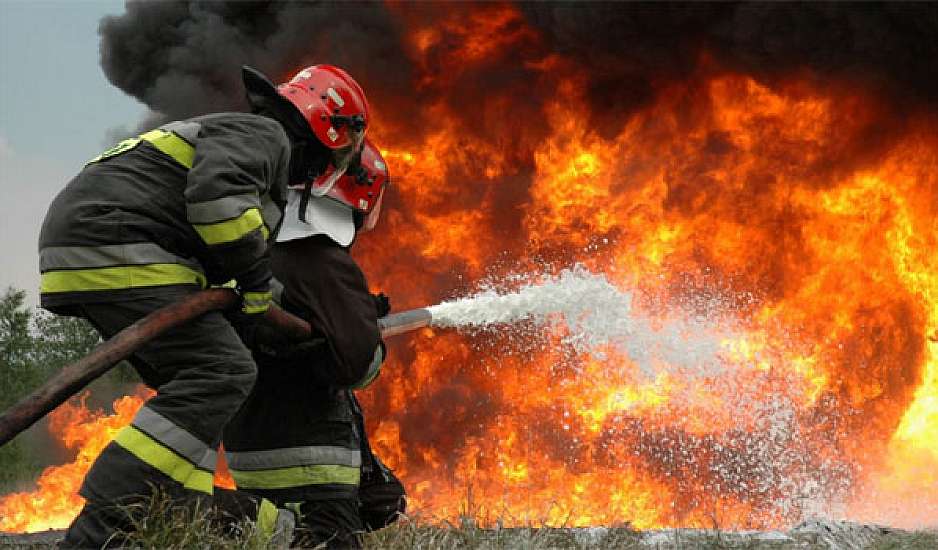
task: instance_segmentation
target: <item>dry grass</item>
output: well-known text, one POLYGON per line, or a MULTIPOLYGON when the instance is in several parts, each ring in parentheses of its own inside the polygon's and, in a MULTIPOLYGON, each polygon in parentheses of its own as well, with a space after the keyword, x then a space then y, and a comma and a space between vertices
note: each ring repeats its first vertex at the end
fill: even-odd
POLYGON ((181 506, 157 492, 146 501, 123 509, 131 524, 127 531, 117 535, 122 549, 147 549, 186 550, 194 548, 236 548, 248 550, 262 550, 266 547, 265 542, 258 534, 255 523, 248 521, 220 521, 220 516, 206 507, 181 506))
MULTIPOLYGON (((451 550, 535 550, 652 549, 656 550, 689 549, 720 550, 728 549, 787 550, 831 549, 830 545, 809 536, 792 535, 788 540, 758 540, 743 534, 713 530, 675 530, 657 535, 637 532, 626 527, 604 529, 599 528, 500 527, 482 528, 469 519, 457 524, 430 524, 405 518, 386 529, 365 535, 365 548, 372 550, 451 550)), ((126 536, 125 548, 209 549, 230 550, 261 550, 264 546, 255 535, 253 523, 243 523, 236 533, 222 533, 206 511, 197 511, 175 508, 160 501, 150 502, 150 512, 136 523, 137 531, 126 536)), ((910 532, 886 529, 866 548, 870 550, 938 550, 938 531, 910 532)), ((0 549, 12 548, 51 549, 62 532, 50 532, 43 534, 9 536, 0 534, 0 549)))
POLYGON ((548 549, 620 548, 624 549, 639 548, 641 534, 627 528, 620 528, 596 530, 537 527, 504 527, 482 528, 467 518, 457 525, 447 523, 433 525, 405 518, 389 527, 365 536, 365 547, 369 549, 396 550, 419 548, 423 550, 474 549, 509 550, 548 549))
POLYGON ((938 549, 938 530, 932 530, 930 531, 908 532, 898 531, 885 535, 871 546, 870 550, 933 550, 938 549))

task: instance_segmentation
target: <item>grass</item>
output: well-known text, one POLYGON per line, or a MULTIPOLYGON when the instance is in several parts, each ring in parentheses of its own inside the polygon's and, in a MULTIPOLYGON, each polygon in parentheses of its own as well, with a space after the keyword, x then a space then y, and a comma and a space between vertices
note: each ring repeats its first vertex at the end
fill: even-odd
POLYGON ((366 534, 364 540, 366 549, 399 550, 418 548, 425 550, 471 549, 511 550, 542 549, 620 548, 625 549, 638 548, 642 536, 629 528, 604 529, 600 530, 526 527, 509 527, 481 528, 471 520, 465 519, 458 525, 448 524, 432 525, 404 518, 391 526, 376 532, 366 534))
MULTIPOLYGON (((434 524, 405 517, 390 527, 364 535, 364 547, 370 550, 484 550, 534 550, 653 549, 660 550, 683 549, 721 550, 736 549, 772 550, 793 549, 828 549, 832 547, 812 537, 793 534, 786 540, 760 540, 743 534, 713 530, 677 530, 644 534, 626 527, 602 528, 501 527, 483 528, 468 517, 455 525, 447 522, 434 524)), ((178 550, 193 548, 227 550, 261 550, 265 547, 252 522, 228 524, 228 528, 222 528, 217 516, 206 509, 193 509, 174 506, 164 498, 155 497, 137 507, 124 510, 132 520, 132 530, 121 537, 122 548, 145 549, 156 548, 178 550)), ((909 532, 896 530, 884 530, 867 548, 871 550, 932 550, 938 548, 938 531, 909 532)), ((45 534, 13 536, 0 536, 0 548, 52 549, 62 532, 50 532, 45 534)))
POLYGON ((899 531, 886 535, 872 545, 870 550, 933 550, 938 549, 938 530, 929 531, 909 532, 899 531))
POLYGON ((232 521, 219 515, 208 507, 202 506, 189 507, 176 504, 159 492, 155 492, 147 501, 122 508, 130 523, 127 531, 116 536, 124 549, 148 549, 157 548, 171 550, 186 550, 194 548, 236 548, 248 550, 263 550, 267 544, 258 533, 255 524, 251 521, 232 521))

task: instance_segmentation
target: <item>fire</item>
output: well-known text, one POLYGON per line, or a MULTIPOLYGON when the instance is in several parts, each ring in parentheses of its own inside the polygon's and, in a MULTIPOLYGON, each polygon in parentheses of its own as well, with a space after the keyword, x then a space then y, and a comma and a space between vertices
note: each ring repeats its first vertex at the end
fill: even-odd
MULTIPOLYGON (((579 262, 637 296, 639 313, 665 328, 677 318, 706 319, 699 331, 682 337, 689 354, 705 341, 719 350, 716 368, 680 365, 660 356, 649 374, 631 357, 604 350, 575 354, 551 328, 511 327, 470 336, 432 329, 395 343, 379 384, 365 395, 375 445, 407 483, 414 507, 430 519, 454 519, 463 513, 511 524, 674 526, 777 527, 816 513, 909 526, 935 521, 938 503, 938 344, 928 338, 938 326, 938 147, 927 112, 893 130, 889 110, 874 96, 796 77, 769 82, 724 70, 705 55, 692 78, 657 89, 655 100, 630 113, 613 136, 592 127, 586 75, 559 55, 532 60, 525 51, 539 40, 526 32, 502 33, 487 43, 489 60, 516 53, 550 91, 539 124, 488 123, 482 135, 448 97, 446 86, 483 61, 443 20, 434 30, 414 31, 416 64, 442 93, 417 141, 396 147, 394 137, 416 129, 379 128, 396 183, 384 230, 363 239, 356 252, 375 284, 394 293, 400 307, 420 306, 472 289, 474 280, 501 281, 516 273, 545 273, 579 262), (434 60, 458 56, 441 75, 434 60), (876 129, 888 127, 889 134, 871 142, 876 129)), ((511 8, 489 8, 507 11, 466 33, 482 41, 500 21, 512 21, 511 8)), ((513 93, 510 89, 478 101, 483 119, 513 93)))
MULTIPOLYGON (((550 274, 577 262, 635 296, 635 313, 665 332, 673 327, 679 355, 653 354, 646 362, 613 349, 573 350, 558 327, 503 327, 473 335, 429 328, 389 343, 390 357, 377 384, 363 394, 374 449, 403 477, 413 509, 431 522, 471 515, 483 523, 588 526, 767 528, 784 526, 815 513, 901 526, 933 524, 938 512, 938 150, 934 115, 921 111, 897 121, 883 97, 801 73, 767 79, 730 70, 706 54, 684 82, 662 82, 651 98, 600 131, 587 93, 592 76, 545 45, 514 8, 496 4, 454 6, 451 14, 431 21, 411 15, 408 4, 393 4, 408 38, 417 87, 436 99, 417 106, 420 122, 372 128, 395 178, 379 231, 363 236, 354 250, 374 286, 391 293, 397 309, 424 306, 474 290, 479 280, 513 286, 515 273, 550 274), (524 67, 527 81, 491 70, 492 82, 470 82, 474 69, 524 67)), ((376 93, 375 116, 401 109, 407 99, 383 97, 376 93)), ((8 526, 4 530, 38 529, 27 510, 8 526)), ((73 503, 77 481, 62 490, 73 503)))
POLYGON ((49 529, 66 528, 85 503, 78 493, 83 477, 97 456, 118 431, 130 422, 143 402, 152 395, 151 391, 140 389, 135 395, 123 397, 113 402, 114 414, 106 415, 102 410, 90 410, 85 407, 86 393, 79 399, 64 403, 49 415, 49 429, 61 442, 65 448, 77 452, 74 461, 65 465, 47 467, 36 482, 36 491, 15 493, 0 497, 0 532, 32 532, 49 529))
MULTIPOLYGON (((78 493, 82 480, 97 456, 117 433, 120 429, 129 424, 143 403, 156 393, 140 385, 134 394, 117 399, 113 404, 113 414, 107 414, 102 410, 90 410, 85 404, 88 394, 63 404, 49 415, 49 431, 65 448, 76 452, 75 459, 71 463, 46 468, 36 482, 36 490, 10 494, 0 497, 0 532, 33 532, 51 529, 65 529, 85 504, 78 493)), ((235 487, 223 459, 220 458, 215 485, 227 488, 235 487)))

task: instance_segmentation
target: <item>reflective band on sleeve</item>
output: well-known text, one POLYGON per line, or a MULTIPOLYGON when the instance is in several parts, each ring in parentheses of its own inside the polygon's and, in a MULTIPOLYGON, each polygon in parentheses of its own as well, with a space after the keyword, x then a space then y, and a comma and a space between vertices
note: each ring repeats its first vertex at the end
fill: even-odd
POLYGON ((360 468, 336 465, 310 465, 272 470, 252 471, 245 471, 230 469, 233 478, 239 489, 280 489, 315 485, 332 484, 355 485, 359 484, 360 476, 360 468))
POLYGON ((188 222, 195 224, 210 224, 235 218, 241 215, 250 208, 258 208, 259 200, 256 193, 245 194, 223 197, 215 200, 186 204, 188 222))
POLYGON ((352 467, 360 467, 362 462, 360 450, 336 446, 306 446, 255 451, 236 452, 226 451, 225 456, 230 469, 249 471, 256 470, 269 470, 296 466, 313 465, 340 465, 352 467))
POLYGON ((180 483, 186 488, 211 494, 213 487, 213 472, 201 470, 187 460, 151 438, 133 426, 127 426, 119 432, 114 442, 122 447, 142 461, 162 472, 172 479, 180 483))
POLYGON ((134 418, 132 425, 144 432, 157 441, 205 470, 214 471, 217 460, 217 452, 185 430, 148 407, 144 406, 138 412, 134 418))
POLYGON ((269 290, 264 292, 244 292, 242 296, 242 312, 249 314, 253 314, 262 313, 268 310, 272 299, 272 294, 269 290))
POLYGON ((379 344, 376 348, 372 361, 369 366, 369 368, 362 380, 352 387, 354 389, 361 389, 366 387, 371 384, 380 372, 380 368, 383 363, 383 347, 379 344))
POLYGON ((204 288, 207 283, 205 275, 185 266, 177 264, 151 264, 147 265, 52 271, 47 271, 41 275, 40 292, 47 293, 108 290, 173 285, 197 285, 204 288))
POLYGON ((238 217, 222 222, 210 224, 194 224, 193 226, 206 244, 212 245, 230 242, 237 240, 243 237, 253 231, 264 227, 261 214, 259 208, 252 208, 247 210, 238 217))
POLYGON ((183 139, 173 133, 161 129, 157 129, 143 134, 140 137, 150 143, 159 150, 173 159, 187 169, 191 169, 194 161, 195 150, 193 146, 183 139))
POLYGON ((147 242, 125 244, 88 246, 47 247, 40 249, 40 271, 44 272, 49 270, 60 269, 93 268, 148 264, 179 264, 188 266, 195 270, 202 271, 197 261, 182 258, 165 250, 155 243, 147 242))

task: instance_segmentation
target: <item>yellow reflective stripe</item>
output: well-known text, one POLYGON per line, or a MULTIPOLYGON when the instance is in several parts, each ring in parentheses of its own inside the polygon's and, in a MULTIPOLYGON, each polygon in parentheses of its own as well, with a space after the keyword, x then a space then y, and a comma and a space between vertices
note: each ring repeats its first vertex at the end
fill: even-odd
POLYGON ((309 465, 271 470, 248 471, 240 470, 230 470, 238 488, 255 489, 277 489, 299 487, 310 485, 335 484, 358 485, 360 478, 360 468, 336 465, 309 465))
POLYGON ((181 264, 167 263, 113 267, 48 271, 41 275, 40 292, 45 293, 108 290, 171 285, 178 284, 195 284, 204 288, 207 283, 205 275, 181 264))
POLYGON ((199 491, 211 494, 213 489, 213 473, 196 468, 193 464, 134 427, 128 426, 121 430, 113 441, 142 461, 162 472, 188 489, 199 491))
POLYGON ((192 168, 195 152, 195 148, 186 141, 175 134, 164 130, 157 129, 143 134, 140 137, 150 143, 159 150, 172 158, 177 162, 188 169, 192 168))
POLYGON ((274 533, 279 512, 275 505, 270 501, 266 499, 262 499, 258 510, 257 521, 257 530, 262 540, 266 542, 272 537, 274 533))
POLYGON ((269 290, 265 292, 244 292, 242 296, 243 303, 242 308, 242 312, 249 314, 263 313, 269 309, 269 306, 272 299, 272 294, 269 290))
POLYGON ((134 148, 140 143, 141 139, 140 136, 123 140, 117 144, 106 150, 96 157, 90 160, 86 164, 86 166, 104 159, 112 157, 134 148))
POLYGON ((125 139, 88 162, 86 165, 94 163, 120 154, 136 147, 141 141, 145 140, 186 168, 191 169, 194 160, 195 150, 187 141, 173 133, 162 129, 157 129, 142 134, 138 137, 125 139))
POLYGON ((264 227, 262 216, 259 208, 250 208, 236 218, 212 224, 194 224, 193 226, 206 244, 211 245, 225 243, 237 240, 257 229, 264 227))

